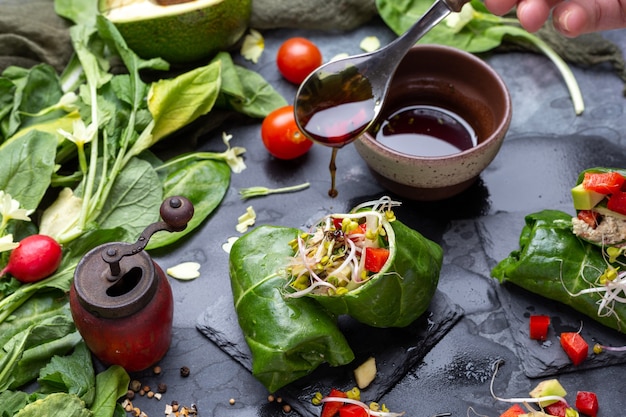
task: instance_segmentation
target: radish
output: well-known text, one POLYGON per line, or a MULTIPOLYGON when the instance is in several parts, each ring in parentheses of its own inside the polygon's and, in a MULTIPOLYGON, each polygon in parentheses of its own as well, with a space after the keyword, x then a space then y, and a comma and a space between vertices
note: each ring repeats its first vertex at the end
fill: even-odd
POLYGON ((62 259, 62 250, 60 244, 49 236, 36 234, 27 237, 20 241, 19 246, 14 249, 10 254, 7 266, 0 273, 0 277, 8 273, 22 283, 30 283, 38 281, 51 275, 56 271, 60 264, 62 259))

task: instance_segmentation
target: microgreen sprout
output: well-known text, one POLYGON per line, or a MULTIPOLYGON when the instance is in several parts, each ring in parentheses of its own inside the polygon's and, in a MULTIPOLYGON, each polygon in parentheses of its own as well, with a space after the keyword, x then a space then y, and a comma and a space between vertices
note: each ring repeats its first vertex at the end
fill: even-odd
MULTIPOLYGON (((503 402, 510 403, 523 403, 530 409, 528 406, 529 403, 534 403, 539 404, 547 402, 562 402, 567 405, 567 401, 563 397, 555 395, 551 395, 536 397, 521 397, 505 398, 497 396, 494 391, 494 384, 499 367, 504 364, 504 360, 499 359, 493 365, 494 370, 490 384, 490 393, 492 397, 496 400, 503 402)), ((570 408, 569 405, 566 407, 570 408)))
POLYGON ((593 347, 593 351, 595 354, 599 354, 605 351, 614 352, 626 352, 626 346, 618 346, 618 347, 599 344, 600 343, 596 343, 593 347))
POLYGON ((289 275, 289 285, 295 292, 287 293, 286 297, 299 297, 313 293, 317 294, 338 295, 344 294, 368 281, 375 274, 365 269, 366 253, 376 248, 386 248, 389 244, 388 223, 396 218, 391 209, 400 204, 387 197, 358 205, 350 213, 334 214, 328 215, 318 222, 309 232, 301 234, 290 244, 296 253, 286 270, 289 275))
POLYGON ((273 189, 261 186, 257 186, 244 188, 240 189, 239 192, 241 199, 246 199, 261 196, 266 196, 272 194, 282 193, 286 193, 298 191, 308 188, 310 185, 309 181, 298 185, 276 188, 273 189))

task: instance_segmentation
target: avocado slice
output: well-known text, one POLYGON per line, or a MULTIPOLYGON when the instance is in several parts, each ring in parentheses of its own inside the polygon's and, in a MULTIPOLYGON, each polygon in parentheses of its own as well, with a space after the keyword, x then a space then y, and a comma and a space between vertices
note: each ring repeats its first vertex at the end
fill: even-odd
MULTIPOLYGON (((532 398, 539 398, 543 397, 552 396, 564 397, 568 394, 566 391, 557 379, 551 379, 542 381, 529 393, 532 398)), ((540 401, 539 404, 543 407, 551 404, 557 402, 557 400, 547 400, 545 401, 540 401)))
POLYGON ((605 195, 594 191, 585 189, 582 183, 575 186, 571 191, 574 207, 577 210, 589 210, 593 208, 600 202, 605 198, 605 195))

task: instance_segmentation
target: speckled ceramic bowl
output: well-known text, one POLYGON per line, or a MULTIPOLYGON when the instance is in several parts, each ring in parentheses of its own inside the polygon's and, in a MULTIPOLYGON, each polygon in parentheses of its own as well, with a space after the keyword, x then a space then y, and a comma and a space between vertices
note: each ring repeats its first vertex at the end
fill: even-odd
POLYGON ((478 57, 455 48, 435 45, 417 45, 408 53, 399 66, 393 78, 391 88, 378 121, 364 135, 354 142, 357 150, 382 186, 398 195, 413 200, 432 201, 451 197, 469 188, 498 153, 510 123, 512 110, 510 97, 507 87, 495 71, 478 57), (470 125, 475 134, 476 145, 464 150, 442 156, 418 156, 402 152, 385 145, 376 139, 377 133, 384 121, 389 120, 391 114, 412 105, 432 106, 452 112, 470 125))

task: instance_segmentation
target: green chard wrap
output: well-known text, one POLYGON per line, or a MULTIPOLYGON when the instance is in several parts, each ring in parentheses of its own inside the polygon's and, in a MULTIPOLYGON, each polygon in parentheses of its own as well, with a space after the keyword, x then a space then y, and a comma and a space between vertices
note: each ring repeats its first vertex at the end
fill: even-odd
POLYGON ((572 216, 564 212, 553 210, 545 210, 526 216, 519 242, 520 248, 512 252, 491 270, 492 276, 502 282, 508 281, 540 296, 563 303, 605 325, 621 332, 626 332, 626 279, 617 269, 619 265, 616 258, 617 253, 603 252, 603 248, 579 238, 572 232, 572 216))
POLYGON ((363 323, 375 327, 406 327, 426 311, 437 287, 443 256, 441 247, 405 225, 395 218, 391 209, 396 203, 386 199, 373 202, 365 203, 346 214, 330 214, 320 221, 311 232, 299 235, 295 254, 288 268, 290 276, 290 285, 295 291, 289 297, 309 296, 336 315, 346 314, 363 323))
POLYGON ((240 326, 252 354, 252 373, 270 392, 274 392, 285 385, 308 374, 325 362, 332 366, 338 366, 352 362, 354 354, 336 324, 336 320, 311 299, 283 298, 286 282, 285 277, 279 273, 284 268, 286 260, 294 254, 289 244, 300 233, 298 229, 269 226, 260 226, 239 238, 233 245, 230 252, 230 271, 234 302, 240 326))
POLYGON ((239 238, 230 250, 230 270, 234 301, 239 323, 252 354, 252 374, 272 392, 310 373, 322 363, 338 366, 352 362, 354 354, 337 326, 337 315, 348 314, 360 322, 377 327, 405 327, 420 317, 428 308, 437 286, 443 256, 441 247, 395 219, 391 207, 400 204, 385 198, 359 206, 351 213, 328 215, 309 232, 279 226, 260 226, 239 238))

